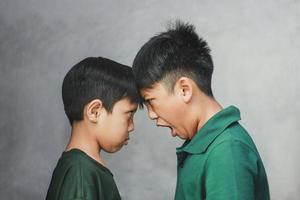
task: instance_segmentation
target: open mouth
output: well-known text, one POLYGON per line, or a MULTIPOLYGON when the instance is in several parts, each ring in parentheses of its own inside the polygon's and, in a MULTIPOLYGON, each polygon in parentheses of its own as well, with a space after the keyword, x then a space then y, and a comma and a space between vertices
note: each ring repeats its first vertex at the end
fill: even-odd
POLYGON ((166 127, 170 129, 171 133, 171 134, 173 137, 177 136, 177 134, 176 130, 172 127, 167 125, 163 125, 157 124, 158 127, 166 127))

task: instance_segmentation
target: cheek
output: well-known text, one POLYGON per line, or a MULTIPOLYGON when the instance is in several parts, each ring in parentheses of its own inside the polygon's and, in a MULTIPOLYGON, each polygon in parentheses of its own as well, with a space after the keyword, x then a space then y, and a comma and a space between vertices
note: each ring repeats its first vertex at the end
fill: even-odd
POLYGON ((166 121, 174 125, 181 121, 182 117, 184 117, 184 113, 182 107, 181 102, 176 101, 176 99, 169 99, 165 101, 164 100, 164 104, 160 104, 160 115, 163 119, 164 117, 166 121))
POLYGON ((115 117, 110 117, 106 122, 105 132, 102 136, 98 138, 100 144, 105 150, 109 152, 113 152, 120 149, 125 139, 127 138, 128 134, 127 127, 128 129, 128 119, 122 116, 113 116, 115 117))
POLYGON ((117 119, 113 120, 115 121, 111 124, 111 135, 114 136, 115 140, 118 141, 122 140, 127 137, 129 121, 127 116, 120 115, 117 119))

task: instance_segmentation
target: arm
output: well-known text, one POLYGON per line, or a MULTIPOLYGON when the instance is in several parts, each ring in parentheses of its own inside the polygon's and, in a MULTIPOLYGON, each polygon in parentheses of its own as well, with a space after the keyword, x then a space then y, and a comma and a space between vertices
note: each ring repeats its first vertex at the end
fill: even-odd
POLYGON ((57 193, 57 198, 54 199, 65 200, 82 200, 105 199, 102 195, 101 187, 97 188, 95 188, 93 184, 87 182, 88 177, 86 173, 83 172, 81 167, 80 166, 76 166, 68 169, 68 170, 64 175, 62 180, 59 184, 59 189, 57 193))
POLYGON ((211 151, 207 161, 206 170, 205 186, 206 196, 207 200, 215 200, 219 199, 226 200, 255 200, 255 177, 257 173, 257 156, 255 152, 249 147, 245 144, 237 140, 228 140, 219 144, 211 151))

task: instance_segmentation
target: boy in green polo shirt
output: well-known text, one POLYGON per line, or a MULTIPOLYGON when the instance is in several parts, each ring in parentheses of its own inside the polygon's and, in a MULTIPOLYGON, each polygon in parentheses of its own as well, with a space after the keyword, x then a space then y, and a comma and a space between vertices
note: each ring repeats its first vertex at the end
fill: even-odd
POLYGON ((153 37, 143 45, 134 59, 133 70, 138 86, 148 110, 149 118, 156 121, 157 126, 170 127, 172 136, 177 136, 185 140, 184 144, 177 149, 178 165, 177 182, 175 200, 269 200, 268 182, 263 164, 255 145, 245 129, 239 124, 240 112, 236 107, 231 106, 224 109, 214 98, 211 88, 211 79, 213 71, 213 63, 207 43, 195 33, 194 26, 177 21, 174 27, 153 37))
POLYGON ((72 127, 71 136, 65 151, 62 154, 53 173, 52 179, 48 191, 46 200, 120 200, 121 198, 111 172, 105 165, 100 155, 101 150, 111 153, 118 151, 122 146, 127 144, 129 139, 129 132, 134 130, 133 116, 139 104, 141 104, 131 68, 115 62, 111 60, 99 57, 89 57, 76 64, 67 74, 64 79, 62 89, 62 94, 65 111, 72 127))

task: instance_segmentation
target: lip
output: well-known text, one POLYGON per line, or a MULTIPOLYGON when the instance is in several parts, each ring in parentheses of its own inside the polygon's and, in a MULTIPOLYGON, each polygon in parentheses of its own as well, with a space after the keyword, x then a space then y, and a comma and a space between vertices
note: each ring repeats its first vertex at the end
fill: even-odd
POLYGON ((171 126, 163 124, 156 124, 156 126, 161 127, 166 127, 171 128, 171 126))
POLYGON ((170 129, 171 133, 172 136, 175 137, 177 136, 177 134, 176 130, 172 127, 168 125, 156 124, 156 126, 161 127, 166 127, 170 129))
POLYGON ((125 145, 127 145, 129 142, 130 138, 129 137, 125 139, 124 144, 125 145))

